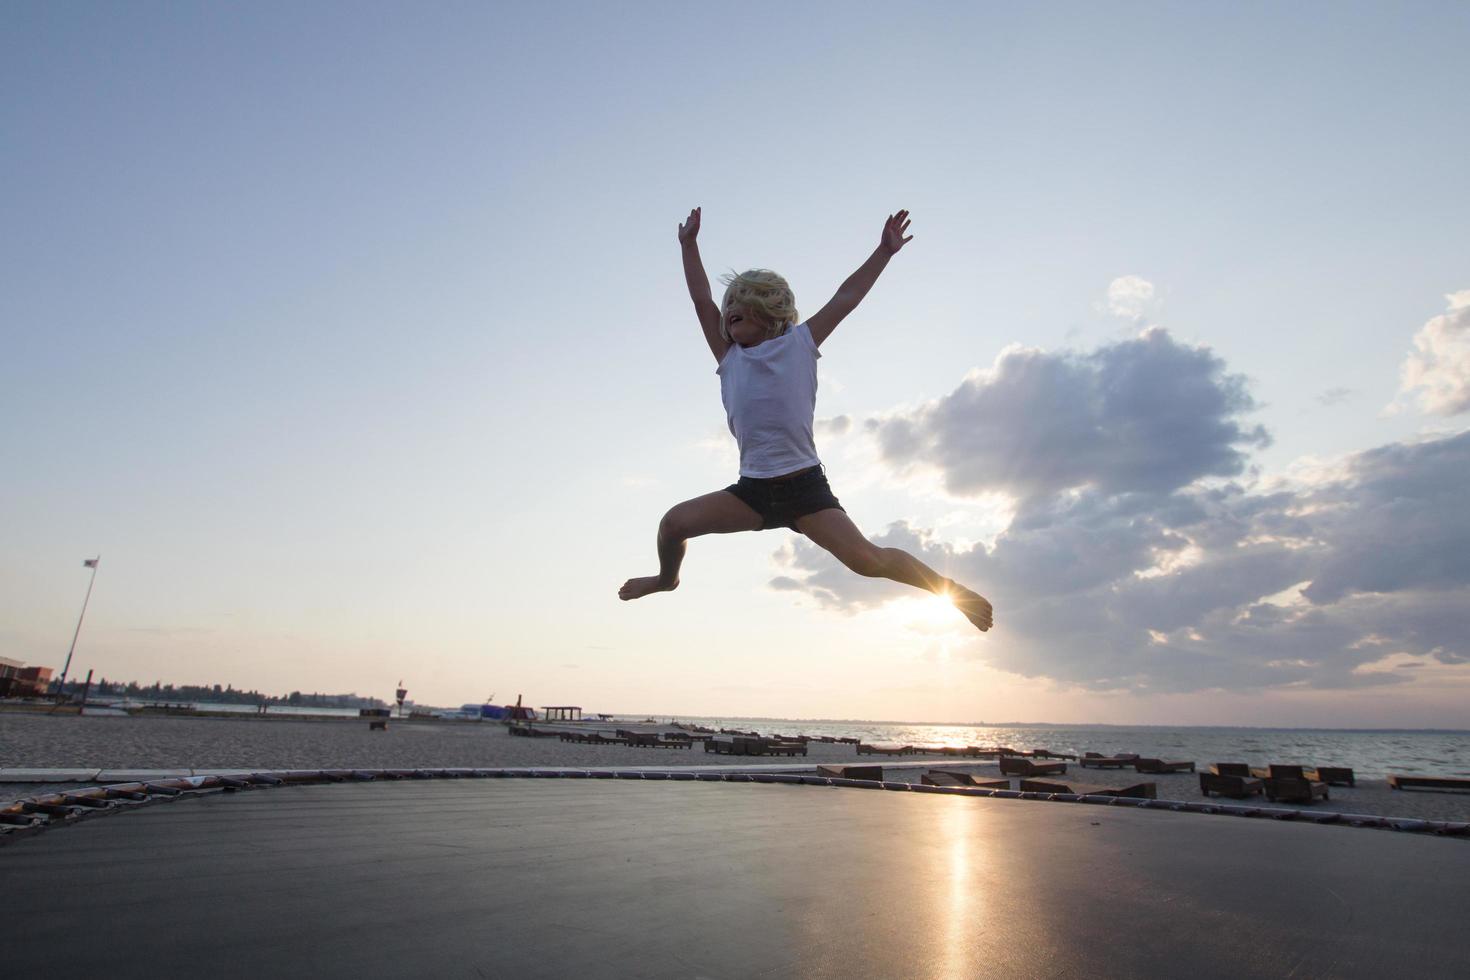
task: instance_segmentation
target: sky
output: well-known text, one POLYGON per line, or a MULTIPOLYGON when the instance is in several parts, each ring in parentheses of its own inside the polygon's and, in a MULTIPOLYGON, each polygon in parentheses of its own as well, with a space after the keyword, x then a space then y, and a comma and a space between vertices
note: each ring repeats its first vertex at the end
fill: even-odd
POLYGON ((489 698, 663 715, 1366 727, 1470 727, 1470 312, 1468 8, 1462 4, 708 4, 56 4, 0 3, 0 341, 0 655, 61 669, 88 584, 83 558, 102 556, 71 672, 120 679, 365 694, 453 706, 489 698), (888 214, 908 208, 913 238, 821 350, 817 442, 836 496, 871 540, 904 548, 995 600, 997 628, 982 636, 939 598, 852 574, 785 529, 693 540, 677 592, 620 603, 622 581, 655 572, 654 531, 669 506, 733 483, 738 463, 710 357, 683 283, 676 227, 697 205, 706 270, 777 269, 809 315, 873 252, 888 214))

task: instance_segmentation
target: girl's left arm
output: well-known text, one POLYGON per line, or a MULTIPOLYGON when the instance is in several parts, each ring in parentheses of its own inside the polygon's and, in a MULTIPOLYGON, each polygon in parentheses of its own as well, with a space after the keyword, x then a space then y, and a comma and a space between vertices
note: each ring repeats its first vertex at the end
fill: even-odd
POLYGON ((864 299, 893 254, 897 253, 913 236, 903 236, 909 225, 908 211, 902 210, 887 219, 879 245, 862 266, 845 281, 825 306, 807 320, 814 341, 819 347, 836 327, 864 299))

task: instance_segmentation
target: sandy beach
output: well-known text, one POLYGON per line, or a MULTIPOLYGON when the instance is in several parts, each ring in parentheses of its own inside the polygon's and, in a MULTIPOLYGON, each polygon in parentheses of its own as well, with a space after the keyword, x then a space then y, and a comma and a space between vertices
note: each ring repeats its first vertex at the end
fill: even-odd
MULTIPOLYGON (((155 718, 27 715, 0 713, 0 769, 289 769, 326 768, 559 767, 563 768, 788 765, 812 767, 822 763, 880 764, 888 780, 918 781, 925 768, 941 764, 985 778, 1001 778, 996 763, 979 760, 954 767, 952 760, 918 756, 892 757, 858 756, 853 745, 811 743, 807 756, 756 759, 703 752, 698 745, 689 750, 639 749, 621 745, 584 745, 548 738, 513 738, 502 725, 393 721, 386 732, 373 732, 357 719, 155 718)), ((1470 821, 1470 794, 1391 791, 1384 780, 1360 778, 1356 787, 1331 786, 1330 799, 1313 805, 1314 810, 1447 821, 1470 821)), ((1066 778, 1089 784, 1121 786, 1145 780, 1155 782, 1159 799, 1201 800, 1197 776, 1187 773, 1142 776, 1130 770, 1092 770, 1069 763, 1066 778)), ((0 800, 39 791, 39 785, 0 782, 0 800)), ((1200 759, 1200 769, 1215 760, 1200 759)))

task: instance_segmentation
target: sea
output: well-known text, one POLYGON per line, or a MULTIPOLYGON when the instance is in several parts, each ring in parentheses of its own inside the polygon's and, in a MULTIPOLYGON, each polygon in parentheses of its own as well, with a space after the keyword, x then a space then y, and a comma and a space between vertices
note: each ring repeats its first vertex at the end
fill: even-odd
MULTIPOLYGON (((1014 724, 937 724, 851 720, 815 720, 657 715, 653 719, 663 724, 671 722, 770 734, 854 737, 866 742, 998 746, 1022 750, 1045 749, 1060 753, 1134 753, 1148 757, 1191 760, 1203 766, 1218 762, 1242 762, 1256 766, 1278 763, 1351 767, 1360 776, 1381 778, 1391 773, 1470 777, 1470 731, 1458 730, 1272 728, 1014 724)), ((357 717, 357 709, 271 707, 267 713, 274 716, 316 716, 357 717)), ((256 706, 197 703, 198 709, 256 714, 256 706)), ((642 716, 619 715, 616 723, 631 724, 644 720, 642 716)))
POLYGON ((1076 755, 1089 751, 1105 754, 1134 753, 1142 756, 1196 761, 1201 767, 1218 762, 1242 762, 1258 767, 1273 763, 1352 767, 1359 776, 1382 778, 1391 773, 1470 777, 1470 730, 1402 730, 1076 725, 970 725, 856 721, 806 721, 752 718, 679 718, 686 723, 771 734, 799 734, 856 737, 866 742, 933 743, 956 745, 1004 746, 1026 751, 1041 749, 1076 755))

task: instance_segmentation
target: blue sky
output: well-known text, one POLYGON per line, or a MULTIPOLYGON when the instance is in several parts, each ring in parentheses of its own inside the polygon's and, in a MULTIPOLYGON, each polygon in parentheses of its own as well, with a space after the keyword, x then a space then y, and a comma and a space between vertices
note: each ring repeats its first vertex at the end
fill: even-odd
MULTIPOLYGON (((1209 530, 1165 521, 1182 499, 1235 483, 1230 521, 1282 487, 1351 510, 1384 468, 1355 455, 1391 445, 1443 447, 1449 470, 1404 456, 1404 467, 1451 482, 1463 412, 1401 387, 1415 336, 1445 317, 1433 368, 1453 382, 1463 332, 1449 296, 1470 288, 1464 118, 1470 14, 1462 5, 850 5, 439 5, 325 4, 228 6, 7 4, 3 9, 0 192, 3 205, 0 394, 6 546, 0 554, 0 655, 60 666, 85 584, 81 557, 104 554, 76 665, 111 676, 386 694, 401 676, 423 701, 451 704, 496 694, 610 710, 820 716, 1465 725, 1466 651, 1428 644, 1430 612, 1469 598, 1470 569, 1453 566, 1435 583, 1358 583, 1326 635, 1259 663, 1237 627, 1254 600, 1232 595, 1204 619, 1163 629, 1154 604, 1117 606, 1118 584, 1155 578, 1191 590, 1187 567, 1112 565, 1087 598, 1045 592, 1054 577, 1013 561, 1018 507, 1048 508, 1068 536, 1036 544, 1070 569, 1109 551, 1077 508, 1116 473, 1086 471, 1027 503, 1002 479, 944 488, 985 447, 955 450, 930 407, 979 377, 986 415, 954 424, 1024 428, 1056 403, 1000 384, 1003 351, 1033 347, 1089 385, 1088 365, 1126 362, 1140 332, 1167 331, 1163 365, 1219 362, 1196 378, 1208 394, 1236 377, 1249 400, 1194 421, 1266 429, 1231 473, 1203 456, 1197 482, 1166 486, 1129 470, 1156 498, 1132 502, 1212 570, 1209 530), (937 603, 838 579, 785 531, 694 541, 680 591, 627 605, 614 596, 624 577, 653 572, 652 531, 669 504, 728 484, 736 472, 711 363, 683 286, 674 227, 695 204, 704 207, 703 255, 710 273, 759 265, 782 271, 809 313, 872 251, 886 214, 908 207, 916 237, 824 348, 818 418, 850 421, 819 443, 838 497, 871 536, 900 521, 975 575, 1038 575, 1022 595, 1002 581, 974 581, 1023 613, 982 639, 937 603), (930 441, 887 454, 872 435, 895 417, 915 422, 930 441), (1054 636, 1055 604, 1124 624, 1116 637, 1079 624, 1054 636), (1379 637, 1346 606, 1388 602, 1400 631, 1379 637), (1179 647, 1171 628, 1206 636, 1214 667, 1197 672, 1179 647), (1120 281, 1151 296, 1111 309, 1108 290, 1120 281)), ((1324 576, 1348 531, 1314 528, 1290 548, 1321 547, 1324 576)), ((1413 512, 1432 514, 1443 485, 1415 486, 1413 512)), ((1191 406, 1162 402, 1150 417, 1190 417, 1191 406)))

